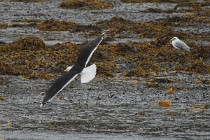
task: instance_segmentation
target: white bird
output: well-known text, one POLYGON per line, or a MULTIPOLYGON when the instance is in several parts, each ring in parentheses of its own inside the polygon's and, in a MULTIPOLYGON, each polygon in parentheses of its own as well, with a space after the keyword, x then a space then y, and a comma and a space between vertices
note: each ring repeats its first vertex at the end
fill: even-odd
POLYGON ((175 49, 179 50, 183 50, 190 51, 190 47, 187 45, 181 40, 177 37, 173 37, 171 40, 172 45, 175 49))

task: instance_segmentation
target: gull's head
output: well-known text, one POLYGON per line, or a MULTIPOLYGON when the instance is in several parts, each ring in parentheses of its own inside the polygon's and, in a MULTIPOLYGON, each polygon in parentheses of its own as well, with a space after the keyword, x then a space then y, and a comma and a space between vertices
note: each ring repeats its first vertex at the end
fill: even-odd
POLYGON ((178 37, 174 37, 170 40, 173 41, 178 39, 178 37))

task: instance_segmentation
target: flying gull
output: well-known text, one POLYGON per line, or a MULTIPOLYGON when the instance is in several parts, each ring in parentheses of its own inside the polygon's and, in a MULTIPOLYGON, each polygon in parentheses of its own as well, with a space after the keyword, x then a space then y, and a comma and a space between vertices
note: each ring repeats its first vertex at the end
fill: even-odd
POLYGON ((75 64, 72 66, 67 67, 66 71, 69 71, 57 79, 46 93, 46 94, 40 106, 41 107, 45 105, 46 103, 60 92, 71 82, 80 74, 81 76, 81 83, 86 83, 94 79, 94 78, 96 74, 96 66, 95 64, 89 65, 91 66, 86 67, 90 59, 97 48, 104 38, 104 36, 105 32, 104 32, 94 40, 86 44, 81 50, 77 60, 75 64))
POLYGON ((171 42, 173 47, 176 49, 181 50, 183 50, 190 51, 190 47, 183 42, 182 40, 178 39, 178 37, 174 37, 170 40, 173 42, 171 42))

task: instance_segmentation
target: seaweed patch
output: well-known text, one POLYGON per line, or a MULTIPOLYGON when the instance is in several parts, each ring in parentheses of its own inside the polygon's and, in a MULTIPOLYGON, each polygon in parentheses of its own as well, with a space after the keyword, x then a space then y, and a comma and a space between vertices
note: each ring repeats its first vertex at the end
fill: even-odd
POLYGON ((12 2, 44 2, 46 0, 9 0, 12 2))
POLYGON ((76 0, 78 1, 72 0, 67 0, 63 1, 62 3, 60 3, 59 7, 64 8, 70 8, 75 9, 86 10, 90 9, 88 10, 98 10, 112 8, 113 6, 114 5, 110 2, 103 1, 99 0, 76 0))
MULTIPOLYGON (((170 46, 163 46, 159 47, 154 45, 152 42, 138 43, 131 43, 105 44, 100 46, 97 51, 94 55, 92 59, 96 64, 98 68, 98 73, 97 71, 99 77, 111 77, 116 75, 120 73, 121 76, 134 77, 138 77, 140 76, 145 77, 149 77, 157 75, 162 71, 172 71, 170 70, 183 71, 193 73, 210 74, 210 65, 208 62, 210 51, 210 47, 201 47, 194 44, 190 44, 192 47, 192 51, 188 53, 189 52, 180 52, 179 50, 175 50, 170 46)), ((18 39, 12 43, 0 45, 1 60, 0 67, 2 72, 6 74, 18 75, 22 75, 26 78, 43 78, 47 79, 51 78, 60 73, 63 73, 63 70, 68 66, 74 63, 77 57, 79 50, 82 46, 77 44, 72 43, 68 43, 58 44, 51 46, 46 46, 43 41, 39 38, 35 36, 27 36, 27 37, 18 39)))

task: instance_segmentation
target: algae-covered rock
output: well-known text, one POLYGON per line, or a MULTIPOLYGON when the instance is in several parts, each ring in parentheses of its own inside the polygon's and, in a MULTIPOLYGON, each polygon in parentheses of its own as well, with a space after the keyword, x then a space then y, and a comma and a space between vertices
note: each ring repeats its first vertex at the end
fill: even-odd
POLYGON ((12 2, 44 2, 46 0, 9 0, 12 2))
MULTIPOLYGON (((161 40, 164 42, 162 45, 157 45, 153 42, 136 43, 132 42, 124 43, 110 44, 102 43, 94 54, 91 60, 91 64, 93 61, 97 66, 97 76, 102 77, 112 77, 118 75, 130 77, 152 77, 159 74, 163 71, 184 71, 190 73, 194 73, 209 74, 210 72, 209 56, 210 52, 210 47, 199 46, 193 43, 189 43, 189 46, 192 48, 190 52, 180 52, 179 50, 175 50, 169 43, 165 45, 166 39, 161 40)), ((6 44, 0 45, 0 67, 1 73, 15 75, 21 75, 26 78, 40 78, 49 79, 53 77, 59 73, 63 73, 67 66, 74 65, 78 55, 79 50, 84 46, 69 42, 61 44, 58 44, 46 47, 42 40, 40 38, 32 36, 27 37, 18 39, 18 40, 10 44, 6 44)))
POLYGON ((23 50, 37 50, 35 49, 45 48, 45 44, 43 40, 38 37, 34 36, 25 36, 27 37, 21 38, 12 43, 12 46, 15 48, 23 50))
POLYGON ((73 22, 62 21, 50 19, 51 20, 45 20, 40 22, 40 24, 38 24, 38 28, 39 30, 50 31, 72 31, 76 29, 77 28, 77 24, 73 22))
POLYGON ((63 1, 62 3, 60 3, 59 7, 63 8, 67 8, 78 9, 85 10, 89 9, 96 10, 105 9, 112 8, 113 6, 111 2, 109 2, 98 0, 67 0, 63 1))
POLYGON ((0 24, 0 29, 3 29, 8 27, 8 25, 6 24, 0 24))

